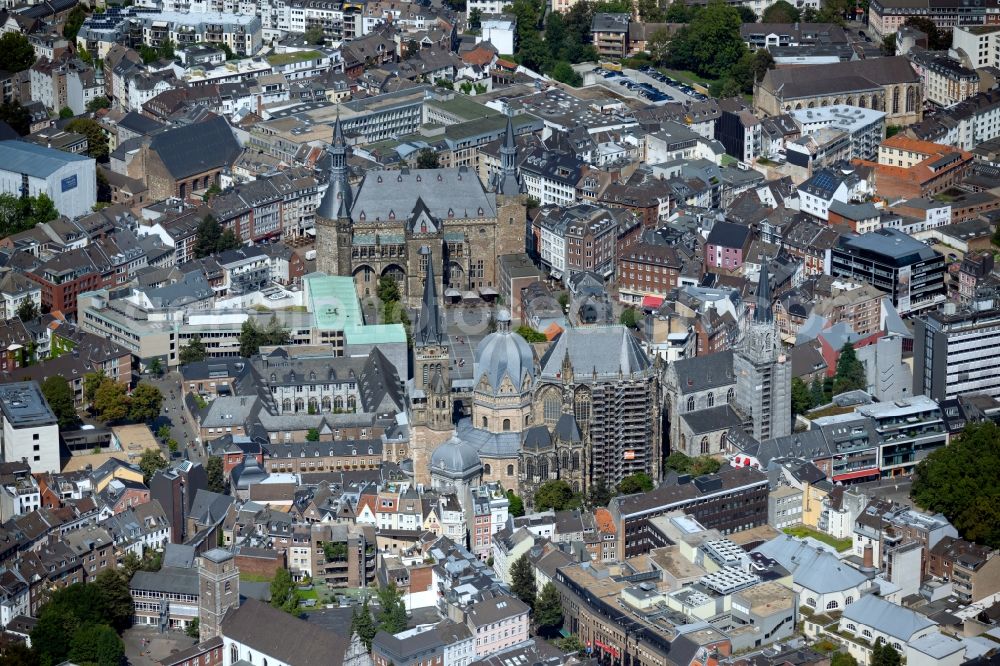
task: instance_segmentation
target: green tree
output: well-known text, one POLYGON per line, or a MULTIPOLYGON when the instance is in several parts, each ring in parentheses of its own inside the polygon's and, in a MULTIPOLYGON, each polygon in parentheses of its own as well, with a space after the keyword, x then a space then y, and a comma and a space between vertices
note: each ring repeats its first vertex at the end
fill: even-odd
POLYGON ((371 650, 371 644, 374 637, 378 631, 378 627, 372 617, 367 597, 361 607, 355 606, 352 616, 351 629, 352 635, 357 634, 365 646, 367 650, 371 650))
POLYGON ((928 49, 934 51, 948 50, 951 46, 951 32, 939 29, 931 18, 920 16, 910 16, 905 20, 904 25, 915 28, 923 32, 927 35, 928 45, 928 49))
POLYGON ((4 192, 0 197, 0 235, 4 236, 32 229, 38 224, 56 219, 59 214, 50 198, 44 194, 36 196, 15 196, 4 192))
POLYGON ((964 538, 994 548, 1000 547, 1000 484, 996 484, 996 470, 1000 468, 1000 426, 988 421, 967 425, 959 438, 953 438, 949 445, 935 450, 917 465, 910 496, 919 506, 929 511, 941 513, 948 518, 964 538))
POLYGON ((290 340, 290 335, 287 329, 282 328, 276 318, 272 316, 268 325, 263 328, 258 327, 253 320, 247 320, 242 324, 240 338, 240 355, 247 358, 257 354, 261 346, 276 346, 288 344, 290 340))
POLYGON ((644 23, 660 23, 664 21, 664 13, 658 0, 639 0, 638 8, 641 19, 644 23))
POLYGON ((135 572, 141 570, 142 561, 139 556, 132 551, 128 551, 125 556, 122 563, 122 574, 130 581, 135 572))
POLYGON ((508 513, 514 517, 522 517, 525 513, 523 500, 511 490, 507 490, 507 497, 509 502, 508 513))
POLYGON ((212 215, 208 215, 200 222, 196 231, 196 235, 193 253, 196 258, 202 258, 210 256, 216 252, 218 247, 222 232, 222 228, 212 215))
POLYGON ((766 23, 789 24, 799 22, 801 16, 801 12, 791 4, 785 0, 779 0, 771 5, 762 13, 761 22, 766 23))
POLYGON ((619 319, 619 323, 631 329, 637 328, 640 319, 636 309, 632 307, 625 307, 622 312, 619 319))
POLYGON ((271 598, 270 602, 273 607, 278 608, 292 614, 296 614, 298 607, 298 594, 289 572, 285 569, 278 569, 270 585, 271 598))
POLYGON ((193 335, 186 345, 180 349, 179 356, 179 361, 181 365, 185 365, 198 362, 205 360, 207 353, 206 348, 199 335, 193 335))
POLYGON ((31 67, 36 59, 34 49, 26 36, 18 32, 8 32, 0 36, 0 69, 13 73, 21 72, 31 67))
POLYGON ((554 584, 550 581, 543 586, 535 602, 533 618, 539 632, 543 636, 553 636, 563 624, 563 615, 560 595, 554 584))
POLYGON ((63 107, 59 112, 59 119, 68 119, 73 117, 74 113, 71 108, 67 107, 63 107))
POLYGON ((227 489, 224 474, 224 469, 222 457, 217 456, 213 456, 208 459, 206 466, 208 489, 213 492, 220 493, 225 493, 227 489))
POLYGON ((200 623, 199 618, 195 618, 189 622, 185 630, 186 635, 194 639, 198 639, 200 635, 200 623))
POLYGON ((482 13, 479 8, 473 8, 469 13, 469 19, 468 23, 471 30, 477 31, 481 29, 481 23, 482 13))
POLYGON ((122 420, 129 416, 129 401, 125 386, 109 378, 105 378, 98 387, 93 402, 93 408, 100 420, 109 423, 122 420))
POLYGON ((103 601, 104 613, 103 619, 117 631, 122 631, 131 626, 134 609, 129 587, 129 580, 120 569, 105 569, 95 578, 93 583, 97 588, 103 601))
POLYGON ((114 629, 105 624, 91 624, 80 628, 75 632, 71 641, 68 656, 69 660, 83 666, 120 666, 124 656, 124 645, 114 629))
POLYGON ((702 76, 713 78, 720 78, 725 74, 743 57, 747 49, 740 34, 741 18, 737 9, 716 1, 699 11, 688 25, 679 30, 670 43, 668 51, 671 66, 683 69, 689 69, 702 76))
POLYGON ((736 8, 740 16, 741 21, 744 23, 756 23, 758 17, 754 11, 748 7, 739 4, 736 8))
POLYGON ((511 590, 514 595, 530 607, 534 609, 537 593, 536 582, 533 568, 526 554, 523 554, 512 564, 510 573, 511 577, 511 590))
POLYGON ((226 251, 239 249, 243 244, 242 242, 232 229, 225 229, 220 236, 216 249, 216 253, 220 253, 226 251))
POLYGON ((793 414, 804 414, 813 406, 812 399, 809 388, 799 377, 793 377, 791 383, 791 404, 793 414))
POLYGON ((306 437, 306 441, 313 442, 317 442, 320 438, 320 434, 318 428, 310 428, 307 432, 306 437))
POLYGON ((823 384, 818 378, 814 378, 814 379, 810 386, 810 402, 811 408, 826 404, 826 397, 823 384))
POLYGON ((27 135, 30 131, 30 113, 18 101, 10 100, 0 104, 0 121, 6 122, 21 136, 27 135))
POLYGON ((75 43, 77 34, 88 14, 86 5, 78 4, 70 12, 63 26, 63 36, 71 43, 75 43))
POLYGON ((378 618, 378 629, 391 634, 395 634, 405 630, 408 622, 406 610, 401 591, 396 585, 394 581, 390 581, 388 585, 380 586, 377 591, 380 606, 378 618))
POLYGON ((66 379, 60 375, 53 375, 45 379, 40 386, 41 391, 57 419, 60 429, 72 429, 78 424, 78 417, 75 407, 75 401, 73 391, 66 379))
POLYGON ((517 328, 515 332, 530 343, 539 343, 546 342, 548 338, 542 333, 534 329, 527 325, 522 325, 517 328))
POLYGON ((832 655, 830 666, 858 666, 857 661, 853 656, 845 652, 837 652, 832 655))
POLYGON ((553 643, 564 655, 574 654, 580 656, 585 656, 585 646, 576 634, 572 634, 563 638, 556 639, 553 643))
POLYGON ((39 656, 41 662, 47 664, 58 664, 64 661, 69 652, 71 640, 81 623, 71 610, 63 605, 50 602, 42 607, 37 624, 31 632, 32 644, 39 656))
POLYGON ((894 33, 883 36, 881 44, 881 54, 884 56, 893 56, 896 54, 897 46, 897 35, 894 33))
POLYGON ((111 102, 107 97, 102 95, 93 99, 87 104, 86 109, 89 113, 94 113, 99 110, 111 108, 111 102))
POLYGON ((623 494, 632 494, 651 491, 654 487, 654 483, 647 473, 640 472, 624 478, 618 485, 618 491, 623 494))
POLYGON ((853 390, 863 390, 867 388, 867 382, 865 368, 862 362, 858 359, 852 343, 848 342, 842 348, 838 359, 833 391, 834 395, 853 390))
POLYGON ((14 641, 7 641, 0 646, 0 661, 6 666, 39 666, 39 662, 37 654, 23 643, 14 641))
POLYGON ((674 23, 689 23, 694 14, 695 7, 690 7, 682 0, 675 0, 668 5, 664 18, 665 22, 674 23))
POLYGON ((158 50, 158 57, 168 60, 173 60, 175 57, 175 44, 169 39, 163 42, 158 50))
POLYGON ((581 75, 573 69, 569 62, 561 60, 552 65, 550 70, 552 78, 558 81, 574 87, 579 87, 583 85, 583 80, 581 75))
POLYGON ((384 275, 379 280, 377 284, 377 297, 383 303, 399 303, 401 296, 398 282, 392 277, 388 275, 384 275))
POLYGON ((167 440, 167 446, 169 451, 171 455, 176 455, 179 450, 179 443, 175 439, 171 438, 167 440))
POLYGON ((713 474, 721 468, 721 462, 709 456, 690 457, 680 451, 674 451, 668 455, 664 463, 665 469, 674 471, 680 474, 689 474, 695 476, 699 476, 707 474, 713 474))
POLYGON ((876 641, 872 649, 872 655, 869 662, 869 666, 900 666, 901 662, 901 654, 891 646, 880 641, 876 641))
POLYGON ((139 465, 144 477, 144 481, 148 486, 149 481, 156 472, 167 467, 169 463, 158 449, 146 449, 143 453, 140 459, 139 465))
POLYGON ((607 506, 613 498, 614 494, 610 488, 604 483, 603 478, 591 485, 588 501, 588 505, 595 508, 607 506))
POLYGON ((149 64, 154 62, 159 59, 159 52, 153 47, 144 44, 139 47, 139 53, 144 64, 149 64))
POLYGON ((436 169, 440 166, 438 154, 433 150, 429 148, 424 148, 419 151, 416 164, 417 168, 424 169, 436 169))
POLYGON ((170 426, 166 424, 163 424, 158 427, 156 432, 156 436, 165 442, 171 435, 171 431, 170 426))
POLYGON ((161 359, 158 357, 152 359, 147 369, 149 373, 155 376, 159 376, 163 374, 163 368, 161 359))
POLYGON ((88 404, 92 404, 96 397, 97 390, 107 378, 102 369, 100 372, 88 373, 84 376, 83 384, 84 396, 85 400, 88 404))
POLYGON ((579 500, 575 495, 572 489, 564 479, 546 481, 539 487, 534 496, 534 506, 536 510, 541 511, 552 509, 559 511, 579 506, 579 500))
POLYGON ((133 422, 151 422, 160 415, 163 401, 163 395, 159 388, 141 381, 133 391, 128 405, 129 417, 133 422))
POLYGON ((87 154, 98 162, 103 163, 108 161, 110 152, 108 138, 102 126, 96 120, 89 118, 76 118, 66 125, 66 130, 87 136, 88 146, 87 154))
POLYGON ((307 28, 304 34, 304 37, 307 43, 314 44, 321 44, 325 43, 325 34, 323 26, 319 24, 313 24, 307 28))

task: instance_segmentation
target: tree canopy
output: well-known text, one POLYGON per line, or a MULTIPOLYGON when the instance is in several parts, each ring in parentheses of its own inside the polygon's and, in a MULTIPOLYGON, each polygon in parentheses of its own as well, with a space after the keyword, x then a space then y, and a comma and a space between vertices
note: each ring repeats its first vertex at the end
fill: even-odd
POLYGON ((910 495, 918 505, 927 510, 941 513, 949 519, 963 538, 995 548, 1000 548, 1000 485, 996 481, 996 470, 1000 468, 1000 427, 991 422, 967 424, 961 435, 949 444, 934 451, 917 465, 910 495))
POLYGON ((179 360, 181 365, 185 365, 198 362, 205 360, 207 353, 206 348, 199 335, 195 335, 187 342, 189 343, 181 348, 179 354, 179 360))
POLYGON ((785 0, 779 0, 764 10, 761 19, 761 23, 768 23, 789 24, 799 22, 802 13, 794 6, 785 0))
POLYGON ((436 169, 440 166, 438 153, 430 148, 425 148, 420 150, 417 156, 417 168, 424 169, 436 169))
POLYGON ((31 67, 36 61, 34 49, 26 36, 18 32, 8 32, 0 36, 0 69, 13 73, 21 72, 31 67))
POLYGON ((654 487, 654 483, 651 477, 647 473, 640 472, 624 478, 618 485, 618 491, 623 494, 631 494, 651 491, 654 487))
POLYGON ((143 453, 140 459, 139 465, 144 477, 144 482, 148 485, 149 481, 157 471, 168 467, 168 462, 163 455, 158 449, 146 449, 143 453))
POLYGON ((554 584, 550 581, 543 586, 535 601, 534 610, 534 621, 540 634, 544 636, 554 636, 563 623, 563 615, 560 594, 554 584))
POLYGON ((103 163, 109 161, 109 143, 107 135, 105 134, 102 126, 96 120, 89 118, 77 118, 66 124, 66 130, 83 135, 87 138, 88 144, 87 154, 98 162, 103 163))
POLYGON ((239 340, 240 344, 240 356, 248 358, 257 354, 261 346, 272 346, 288 344, 290 340, 290 334, 288 330, 282 327, 274 316, 265 327, 259 327, 251 318, 243 323, 239 340))
POLYGON ((133 391, 128 403, 129 419, 135 422, 151 422, 160 415, 163 401, 163 395, 159 388, 147 383, 140 382, 133 391))
POLYGON ((390 581, 388 585, 379 586, 377 594, 380 607, 378 617, 378 628, 391 634, 399 633, 407 628, 408 618, 401 592, 394 581, 390 581))
POLYGON ((689 474, 693 476, 699 476, 707 474, 712 474, 718 471, 721 466, 721 462, 709 456, 700 456, 692 458, 680 451, 676 451, 669 454, 665 461, 664 465, 666 469, 675 471, 679 474, 689 474))
POLYGON ((581 503, 580 499, 565 480, 559 479, 545 482, 536 491, 534 497, 534 508, 538 511, 553 509, 557 511, 579 507, 581 503))
POLYGON ((88 14, 86 5, 77 4, 70 12, 63 26, 63 35, 70 43, 75 43, 77 34, 88 14))
POLYGON ((714 2, 695 14, 691 21, 675 34, 668 47, 669 64, 673 67, 690 70, 702 76, 717 79, 722 78, 746 54, 747 48, 740 34, 742 19, 737 10, 720 2, 714 2))
POLYGON ((221 493, 225 493, 227 489, 224 474, 223 462, 221 457, 217 456, 211 456, 206 463, 206 469, 208 488, 211 492, 221 493))
POLYGON ((847 342, 840 351, 834 380, 833 391, 834 395, 853 390, 863 390, 867 388, 867 379, 864 365, 858 358, 852 343, 847 342))
POLYGON ((942 30, 938 28, 934 21, 928 17, 918 16, 912 16, 905 19, 904 26, 913 27, 923 32, 927 35, 928 45, 928 49, 934 51, 948 50, 951 46, 952 38, 950 31, 942 30))
POLYGON ((42 663, 53 664, 69 659, 78 663, 95 664, 99 666, 118 666, 124 653, 118 633, 131 625, 133 609, 127 581, 122 573, 114 570, 103 571, 92 583, 79 583, 53 591, 49 601, 40 610, 37 623, 31 634, 33 648, 42 663))
POLYGON ((291 614, 297 614, 299 600, 298 593, 287 569, 277 569, 270 585, 271 601, 272 607, 281 609, 291 614))
POLYGON ((15 314, 22 322, 27 322, 32 321, 39 316, 39 309, 33 298, 29 297, 25 297, 21 302, 16 309, 15 314))
POLYGON ((533 608, 535 604, 537 591, 535 578, 533 569, 530 562, 527 557, 527 554, 524 554, 516 560, 511 567, 511 590, 514 595, 529 606, 533 608))
POLYGON ((6 236, 32 229, 38 224, 51 221, 57 218, 59 214, 52 200, 44 193, 37 196, 24 196, 18 197, 4 192, 0 197, 0 236, 6 236))
POLYGON ((196 258, 204 258, 228 250, 237 249, 242 246, 242 242, 231 229, 223 230, 221 226, 213 216, 209 215, 202 220, 197 229, 195 243, 193 251, 196 258))
POLYGON ((530 343, 539 343, 546 342, 548 338, 542 333, 534 329, 527 325, 522 325, 517 328, 515 332, 530 343))
POLYGON ((523 500, 511 490, 507 490, 507 497, 509 502, 508 513, 514 517, 522 517, 525 513, 523 500))
POLYGON ((352 615, 352 619, 351 628, 352 634, 357 634, 368 651, 371 649, 372 640, 378 631, 378 627, 372 617, 367 597, 361 607, 355 606, 352 615))
POLYGON ((66 379, 60 375, 53 375, 45 379, 40 386, 41 391, 57 419, 60 429, 73 429, 79 421, 75 406, 75 401, 73 391, 66 379))

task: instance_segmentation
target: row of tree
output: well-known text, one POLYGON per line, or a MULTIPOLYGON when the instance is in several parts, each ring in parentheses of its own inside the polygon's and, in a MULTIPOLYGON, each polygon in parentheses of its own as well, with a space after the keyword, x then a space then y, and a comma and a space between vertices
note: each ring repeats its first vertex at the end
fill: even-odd
POLYGON ((563 616, 560 596, 558 590, 551 581, 547 583, 538 591, 533 567, 526 554, 516 560, 511 568, 511 590, 513 594, 531 608, 532 621, 538 634, 544 637, 554 637, 563 623, 563 616))
POLYGON ((868 385, 864 364, 858 358, 854 345, 848 341, 841 350, 838 360, 835 375, 821 379, 815 378, 808 387, 803 380, 797 377, 792 379, 791 391, 792 409, 794 414, 803 414, 814 408, 830 403, 833 397, 842 393, 855 390, 866 390, 868 385))
POLYGON ((59 214, 52 200, 44 193, 34 196, 17 196, 4 192, 0 196, 0 238, 32 229, 38 224, 55 220, 59 214))
POLYGON ((582 77, 572 69, 571 64, 598 59, 596 51, 589 43, 592 20, 595 12, 631 12, 631 5, 623 0, 615 0, 596 3, 583 1, 578 3, 565 13, 551 12, 546 16, 546 4, 540 0, 515 0, 508 10, 517 17, 518 52, 515 56, 523 66, 548 74, 559 81, 576 86, 582 85, 582 77))
POLYGON ((197 228, 193 253, 196 258, 205 258, 227 250, 236 249, 242 247, 242 242, 235 234, 232 229, 224 229, 212 215, 208 215, 202 219, 197 228))
POLYGON ((377 590, 378 610, 374 617, 367 596, 361 606, 355 606, 352 616, 351 627, 352 634, 357 634, 366 647, 370 652, 372 641, 379 630, 391 634, 395 634, 405 630, 407 626, 407 614, 401 590, 397 587, 394 581, 390 581, 388 585, 379 586, 377 590))

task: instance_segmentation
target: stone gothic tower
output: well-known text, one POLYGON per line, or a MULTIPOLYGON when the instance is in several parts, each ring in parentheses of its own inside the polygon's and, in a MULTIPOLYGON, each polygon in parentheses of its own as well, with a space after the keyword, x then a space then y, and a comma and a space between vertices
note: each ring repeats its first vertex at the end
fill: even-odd
POLYGON ((414 367, 413 392, 410 397, 413 432, 412 447, 415 478, 417 483, 430 484, 429 468, 431 456, 436 448, 449 439, 454 429, 451 390, 449 342, 438 299, 432 252, 427 245, 420 248, 420 255, 426 258, 426 270, 422 302, 414 333, 414 367))
POLYGON ((734 370, 736 378, 736 409, 744 414, 746 430, 758 441, 790 435, 791 431, 791 360, 782 351, 772 312, 770 282, 767 263, 765 258, 759 277, 756 305, 753 315, 745 324, 741 342, 734 354, 734 370))
POLYGON ((500 149, 501 169, 494 176, 492 185, 497 198, 498 235, 497 246, 498 256, 525 252, 528 229, 526 212, 527 192, 524 182, 517 174, 517 150, 512 120, 508 114, 504 141, 500 149))
POLYGON ((317 270, 330 275, 351 275, 351 222, 350 218, 353 195, 347 176, 347 145, 338 111, 334 131, 333 143, 330 150, 331 162, 328 187, 316 211, 316 234, 317 270))
POLYGON ((219 635, 221 622, 228 611, 239 607, 240 599, 240 585, 239 572, 232 552, 219 548, 215 548, 204 553, 199 559, 199 641, 205 641, 219 635))

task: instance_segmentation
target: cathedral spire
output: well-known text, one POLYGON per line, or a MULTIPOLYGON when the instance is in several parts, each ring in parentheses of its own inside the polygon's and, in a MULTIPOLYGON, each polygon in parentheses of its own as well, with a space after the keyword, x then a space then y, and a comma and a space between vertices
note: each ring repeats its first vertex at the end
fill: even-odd
POLYGON ((773 319, 770 280, 768 272, 768 257, 762 257, 762 265, 758 282, 754 320, 758 323, 771 323, 773 319))
POLYGON ((344 135, 338 107, 331 147, 328 151, 330 155, 330 166, 327 190, 315 214, 323 218, 332 220, 349 218, 353 194, 348 182, 346 161, 348 150, 347 143, 344 135))
POLYGON ((419 253, 427 258, 427 266, 423 296, 417 324, 416 339, 417 344, 421 346, 434 345, 441 345, 444 337, 441 327, 441 319, 433 268, 433 256, 430 248, 425 245, 420 248, 419 253))
POLYGON ((501 163, 499 172, 494 175, 495 180, 494 189, 497 194, 512 196, 522 193, 524 188, 517 175, 517 150, 512 119, 512 115, 508 112, 504 138, 499 150, 501 163))

